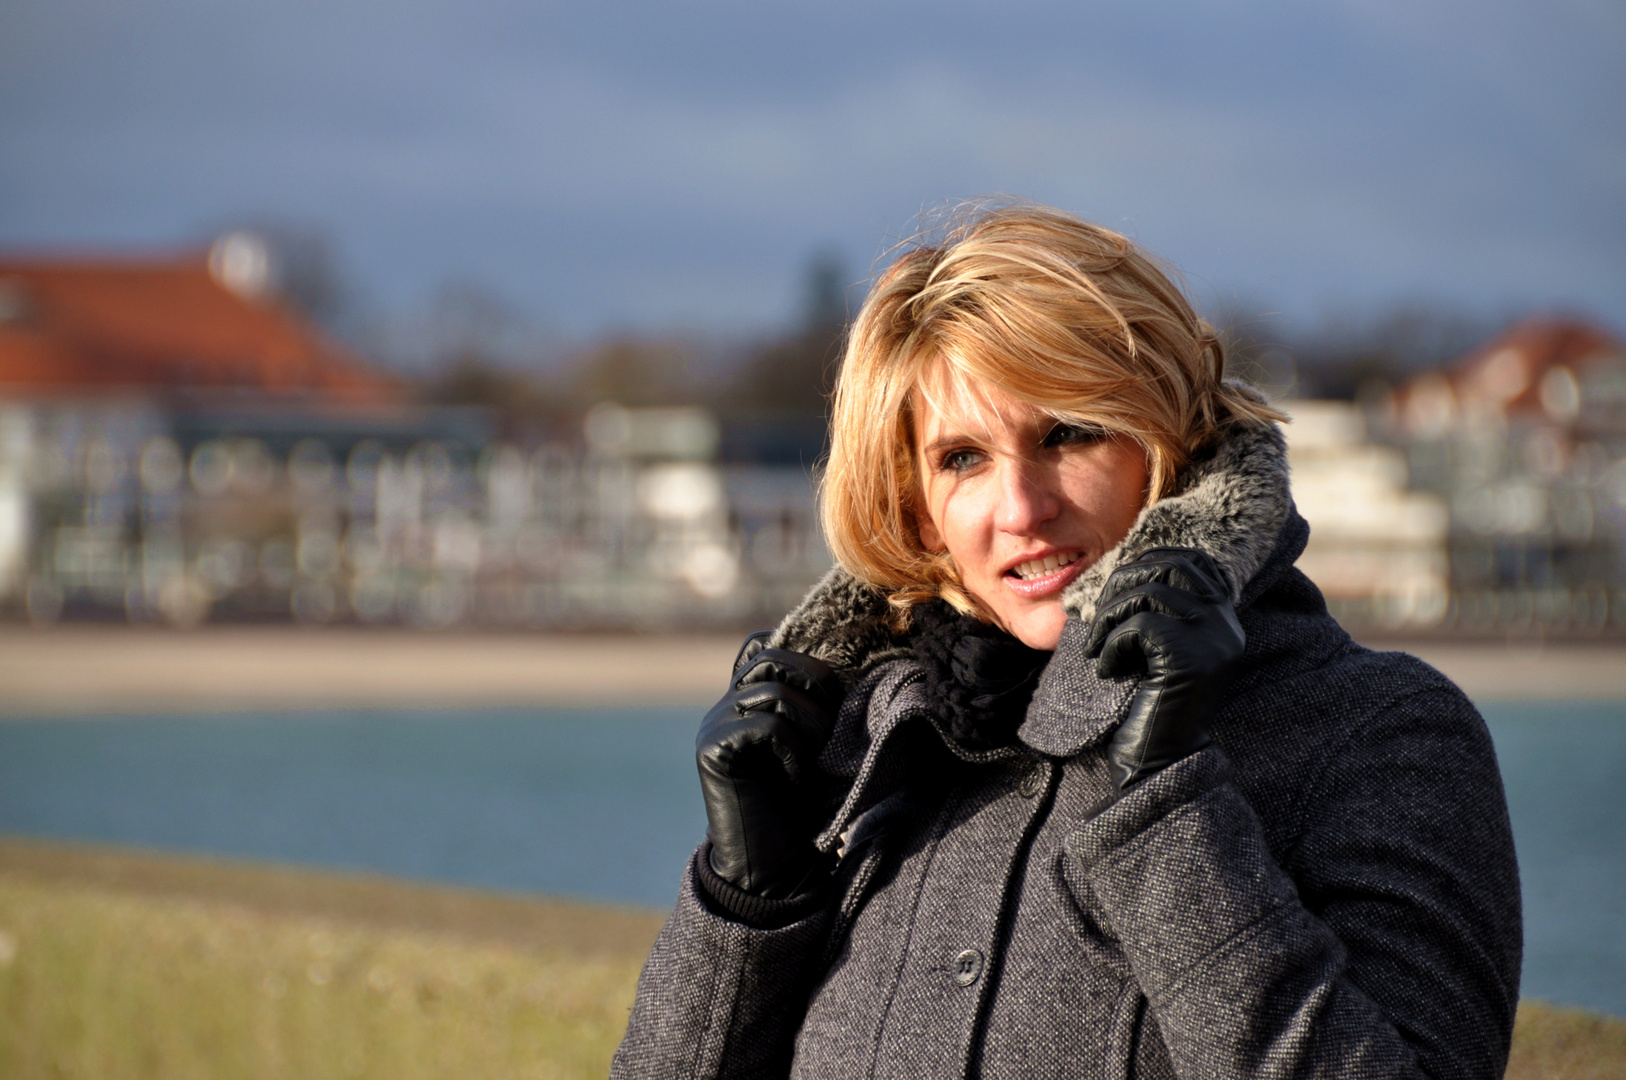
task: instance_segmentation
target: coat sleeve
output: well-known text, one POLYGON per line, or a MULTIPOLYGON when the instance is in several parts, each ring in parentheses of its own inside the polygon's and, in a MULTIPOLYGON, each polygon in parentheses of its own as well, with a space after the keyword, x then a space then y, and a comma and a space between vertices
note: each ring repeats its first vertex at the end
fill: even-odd
POLYGON ((1191 756, 1139 785, 1068 837, 1144 993, 1180 1077, 1500 1077, 1506 1062, 1518 992, 1521 944, 1519 887, 1505 800, 1488 733, 1473 706, 1455 690, 1428 690, 1394 704, 1329 753, 1321 777, 1303 787, 1305 829, 1281 866, 1275 858, 1257 816, 1217 746, 1191 756))
POLYGON ((774 929, 755 928, 720 911, 701 883, 698 861, 705 853, 704 845, 687 867, 676 907, 659 934, 639 980, 628 1029, 611 1065, 611 1080, 684 1080, 704 1078, 785 1076, 788 1072, 794 1043, 820 959, 831 914, 828 906, 815 907, 796 921, 774 929))

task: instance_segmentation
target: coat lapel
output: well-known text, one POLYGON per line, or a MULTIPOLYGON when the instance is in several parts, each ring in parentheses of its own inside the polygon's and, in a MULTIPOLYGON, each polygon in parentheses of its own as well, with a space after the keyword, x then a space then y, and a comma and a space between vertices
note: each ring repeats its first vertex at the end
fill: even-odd
POLYGON ((1104 679, 1096 674, 1094 661, 1083 658, 1083 646, 1090 625, 1069 618, 1055 654, 1041 676, 1024 721, 1017 733, 1018 740, 1043 754, 1059 758, 1070 757, 1097 744, 1124 718, 1138 680, 1132 678, 1104 679))

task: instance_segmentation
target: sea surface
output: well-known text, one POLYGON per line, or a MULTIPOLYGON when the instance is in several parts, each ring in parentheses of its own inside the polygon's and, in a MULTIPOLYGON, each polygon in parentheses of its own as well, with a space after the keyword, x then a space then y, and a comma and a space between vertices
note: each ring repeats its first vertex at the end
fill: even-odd
MULTIPOLYGON (((0 832, 377 872, 412 879, 659 906, 673 902, 686 858, 704 832, 704 817, 692 760, 694 709, 571 709, 375 710, 0 721, 0 832)), ((1524 994, 1626 1016, 1626 702, 1484 705, 1503 771, 1521 866, 1526 920, 1524 994)))

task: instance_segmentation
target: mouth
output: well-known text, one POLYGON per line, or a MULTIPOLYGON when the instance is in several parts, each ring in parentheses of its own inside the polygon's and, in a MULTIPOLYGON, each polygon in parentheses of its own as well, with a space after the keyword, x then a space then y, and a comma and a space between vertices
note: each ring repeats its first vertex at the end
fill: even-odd
POLYGON ((1044 598, 1059 592, 1089 565, 1081 551, 1067 552, 1055 552, 1019 563, 1005 571, 1003 577, 1004 583, 1019 595, 1029 599, 1044 598))

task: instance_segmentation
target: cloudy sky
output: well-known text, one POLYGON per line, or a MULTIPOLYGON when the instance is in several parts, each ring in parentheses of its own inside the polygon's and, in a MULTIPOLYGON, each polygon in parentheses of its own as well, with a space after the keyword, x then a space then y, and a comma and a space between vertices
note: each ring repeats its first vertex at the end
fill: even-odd
POLYGON ((1123 230, 1176 264, 1202 302, 1261 307, 1290 322, 1420 300, 1482 312, 1565 305, 1626 326, 1626 7, 1617 0, 1142 0, 1130 3, 848 2, 459 0, 4 0, 0 19, 0 247, 83 248, 182 245, 229 221, 275 219, 326 231, 354 284, 382 310, 409 311, 448 282, 480 283, 575 339, 622 327, 757 331, 794 317, 806 260, 817 250, 840 251, 857 280, 926 206, 997 191, 1049 202, 1123 230))

